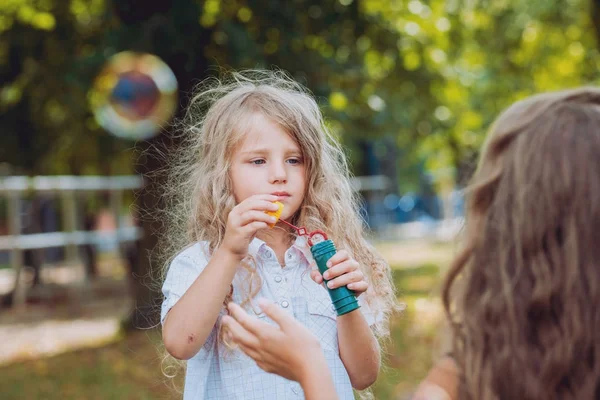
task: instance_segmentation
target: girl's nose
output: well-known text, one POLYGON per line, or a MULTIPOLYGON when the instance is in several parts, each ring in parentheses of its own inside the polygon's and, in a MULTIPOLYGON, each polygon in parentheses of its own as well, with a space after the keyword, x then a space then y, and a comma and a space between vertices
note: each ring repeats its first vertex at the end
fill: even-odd
POLYGON ((270 179, 271 183, 285 183, 287 180, 287 175, 285 167, 286 166, 282 163, 272 163, 271 166, 271 177, 270 179))

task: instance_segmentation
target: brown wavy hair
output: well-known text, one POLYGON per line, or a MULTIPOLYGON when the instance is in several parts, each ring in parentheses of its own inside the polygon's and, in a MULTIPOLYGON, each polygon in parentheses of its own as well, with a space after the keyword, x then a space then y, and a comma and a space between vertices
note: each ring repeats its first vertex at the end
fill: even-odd
POLYGON ((452 263, 443 287, 443 301, 453 334, 453 355, 460 369, 459 399, 600 399, 600 241, 595 237, 600 225, 600 89, 587 87, 577 89, 538 95, 516 103, 507 109, 495 122, 483 150, 478 168, 467 191, 467 211, 464 248, 452 263))

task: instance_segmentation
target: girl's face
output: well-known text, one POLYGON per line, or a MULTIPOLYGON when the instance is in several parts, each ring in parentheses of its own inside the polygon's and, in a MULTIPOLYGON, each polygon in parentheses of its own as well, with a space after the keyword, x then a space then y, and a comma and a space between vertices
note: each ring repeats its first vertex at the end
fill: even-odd
POLYGON ((233 187, 233 194, 238 204, 250 196, 257 194, 272 194, 278 196, 284 207, 281 219, 287 219, 294 215, 301 205, 305 194, 306 186, 306 169, 301 150, 292 137, 277 124, 257 113, 253 115, 250 127, 241 143, 235 149, 231 160, 230 175, 233 187))

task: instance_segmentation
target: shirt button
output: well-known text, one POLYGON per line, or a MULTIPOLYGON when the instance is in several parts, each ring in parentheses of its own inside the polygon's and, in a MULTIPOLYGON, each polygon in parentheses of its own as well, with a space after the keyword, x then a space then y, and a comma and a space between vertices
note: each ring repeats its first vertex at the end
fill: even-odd
POLYGON ((274 280, 276 281, 274 282, 280 283, 282 281, 282 277, 280 276, 275 276, 274 280))
POLYGON ((289 306, 289 302, 287 300, 283 300, 281 303, 281 306, 284 308, 288 308, 289 306))

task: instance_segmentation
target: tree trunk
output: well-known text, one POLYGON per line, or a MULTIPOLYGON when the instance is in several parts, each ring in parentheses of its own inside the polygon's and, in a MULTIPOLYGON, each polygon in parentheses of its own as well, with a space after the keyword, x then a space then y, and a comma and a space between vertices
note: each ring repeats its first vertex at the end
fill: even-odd
POLYGON ((600 0, 591 0, 591 13, 592 23, 593 25, 595 30, 597 43, 596 48, 600 42, 600 0))
MULTIPOLYGON (((161 223, 154 218, 157 209, 163 205, 163 200, 156 188, 162 187, 163 174, 155 174, 156 171, 163 170, 165 159, 150 148, 158 148, 167 152, 177 144, 166 132, 162 132, 159 136, 148 141, 139 143, 140 154, 145 154, 141 160, 133 160, 138 167, 136 172, 144 177, 144 189, 136 196, 137 208, 141 215, 136 216, 144 233, 140 240, 124 248, 124 255, 130 267, 130 286, 134 301, 133 309, 123 324, 124 329, 143 329, 159 325, 161 299, 159 273, 161 267, 154 253, 161 233, 161 223)), ((181 118, 187 105, 185 96, 192 91, 194 83, 204 78, 208 70, 209 62, 203 52, 212 35, 212 30, 203 28, 198 22, 198 17, 201 13, 199 6, 196 10, 187 2, 169 1, 160 4, 154 13, 145 12, 145 27, 140 28, 151 42, 139 43, 137 50, 152 53, 166 62, 173 71, 178 81, 180 97, 180 106, 175 118, 181 118), (178 43, 171 43, 155 39, 165 37, 176 38, 178 43), (157 24, 154 15, 162 21, 169 20, 169 24, 157 24)), ((124 7, 120 0, 118 12, 130 11, 135 13, 136 7, 124 7)), ((138 14, 132 22, 140 22, 138 14)), ((119 16, 124 20, 128 20, 131 16, 119 16)), ((137 2, 130 0, 130 5, 137 2)), ((145 2, 143 7, 149 6, 145 2)))

